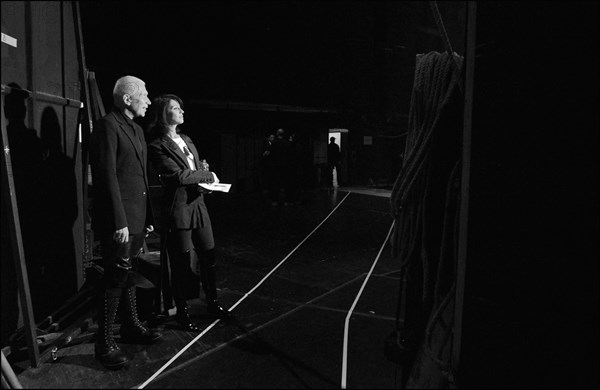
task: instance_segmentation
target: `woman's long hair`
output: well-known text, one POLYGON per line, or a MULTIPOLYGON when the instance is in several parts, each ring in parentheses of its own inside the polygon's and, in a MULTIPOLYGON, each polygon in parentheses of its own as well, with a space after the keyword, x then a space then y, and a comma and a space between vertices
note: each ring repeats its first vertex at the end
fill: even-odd
MULTIPOLYGON (((152 119, 150 123, 150 129, 149 133, 151 140, 159 137, 167 132, 169 124, 167 114, 168 107, 171 100, 177 101, 183 110, 183 100, 174 94, 164 94, 157 97, 153 100, 151 105, 152 111, 152 119)), ((177 133, 181 130, 177 127, 177 133)))

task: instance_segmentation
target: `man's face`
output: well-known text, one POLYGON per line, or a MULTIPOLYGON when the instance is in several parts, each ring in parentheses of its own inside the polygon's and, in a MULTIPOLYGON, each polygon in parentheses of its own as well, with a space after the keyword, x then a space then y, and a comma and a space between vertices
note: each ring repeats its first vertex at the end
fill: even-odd
POLYGON ((144 85, 137 85, 137 87, 133 93, 130 97, 130 103, 128 106, 129 111, 133 114, 134 117, 144 117, 148 107, 151 103, 148 97, 148 93, 144 85))

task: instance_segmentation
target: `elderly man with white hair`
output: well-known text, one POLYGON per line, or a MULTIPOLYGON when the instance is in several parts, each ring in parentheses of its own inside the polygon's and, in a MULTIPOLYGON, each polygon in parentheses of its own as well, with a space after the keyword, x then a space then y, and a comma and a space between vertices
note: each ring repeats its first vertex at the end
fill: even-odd
POLYGON ((98 331, 95 346, 95 356, 106 368, 120 369, 128 360, 115 341, 112 329, 120 302, 123 306, 120 334, 123 342, 149 344, 160 338, 161 334, 146 327, 138 317, 136 306, 136 287, 133 281, 131 259, 141 250, 146 234, 153 230, 153 216, 148 197, 149 191, 146 166, 147 150, 143 129, 132 119, 144 116, 150 103, 145 83, 137 77, 125 76, 117 80, 113 92, 113 109, 95 123, 89 145, 93 187, 92 228, 100 241, 104 271, 99 290, 98 331))

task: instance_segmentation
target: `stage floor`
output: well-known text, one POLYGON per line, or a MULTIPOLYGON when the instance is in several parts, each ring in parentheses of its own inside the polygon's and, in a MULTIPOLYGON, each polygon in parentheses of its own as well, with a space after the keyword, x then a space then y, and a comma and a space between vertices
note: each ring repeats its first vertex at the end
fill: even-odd
MULTIPOLYGON (((332 191, 318 190, 303 192, 301 204, 275 207, 259 196, 214 193, 206 197, 216 239, 218 287, 221 304, 231 310, 237 320, 229 322, 217 320, 204 313, 203 295, 190 301, 192 318, 202 330, 201 334, 181 331, 172 318, 163 317, 155 323, 164 335, 156 344, 150 346, 119 344, 132 360, 122 370, 108 371, 94 357, 93 335, 97 324, 89 326, 89 339, 58 350, 56 361, 46 355, 38 368, 30 368, 27 360, 10 362, 24 388, 341 388, 398 388, 402 373, 400 367, 387 359, 384 353, 384 340, 394 330, 398 287, 398 264, 391 256, 388 237, 392 224, 388 190, 338 188, 332 191)), ((148 242, 151 255, 157 256, 158 236, 148 242)))

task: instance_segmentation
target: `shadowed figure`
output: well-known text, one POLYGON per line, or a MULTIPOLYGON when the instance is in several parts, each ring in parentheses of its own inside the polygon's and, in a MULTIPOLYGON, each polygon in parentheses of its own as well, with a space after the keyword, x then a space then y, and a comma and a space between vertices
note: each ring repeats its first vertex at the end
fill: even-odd
MULTIPOLYGON (((11 161, 20 226, 35 321, 39 322, 61 306, 77 289, 76 261, 72 226, 77 216, 77 199, 74 161, 62 152, 62 130, 55 110, 51 107, 45 107, 41 117, 40 140, 35 129, 28 128, 25 124, 27 114, 26 101, 28 95, 15 83, 8 85, 13 88, 6 98, 5 107, 5 115, 8 122, 7 129, 11 161)), ((18 308, 14 308, 17 298, 16 277, 9 236, 3 233, 3 246, 2 275, 3 307, 8 309, 3 311, 3 337, 14 329, 18 316, 18 308)), ((3 231, 10 228, 3 216, 3 231)))
MULTIPOLYGON (((39 252, 36 243, 37 217, 39 210, 39 177, 42 157, 41 144, 35 129, 28 128, 25 124, 27 114, 26 101, 28 93, 20 90, 20 86, 14 82, 7 85, 12 88, 5 98, 4 113, 8 123, 6 128, 8 141, 10 162, 12 169, 15 195, 21 229, 22 240, 28 273, 35 274, 39 267, 39 252)), ((2 255, 1 259, 2 319, 2 338, 3 344, 16 329, 19 316, 17 279, 15 271, 13 254, 9 233, 15 228, 9 225, 7 216, 10 210, 6 209, 4 197, 8 196, 8 188, 2 188, 2 255)), ((30 275, 30 285, 35 286, 30 275)))
POLYGON ((50 309, 56 309, 77 291, 76 259, 73 232, 73 227, 78 215, 77 191, 74 160, 66 155, 63 149, 66 140, 62 140, 63 129, 60 124, 56 111, 53 107, 46 107, 42 113, 40 130, 43 152, 40 187, 39 192, 44 194, 39 200, 40 205, 39 226, 43 231, 38 236, 41 253, 42 281, 39 300, 41 305, 45 300, 44 306, 50 309), (50 290, 54 294, 46 294, 50 290))

